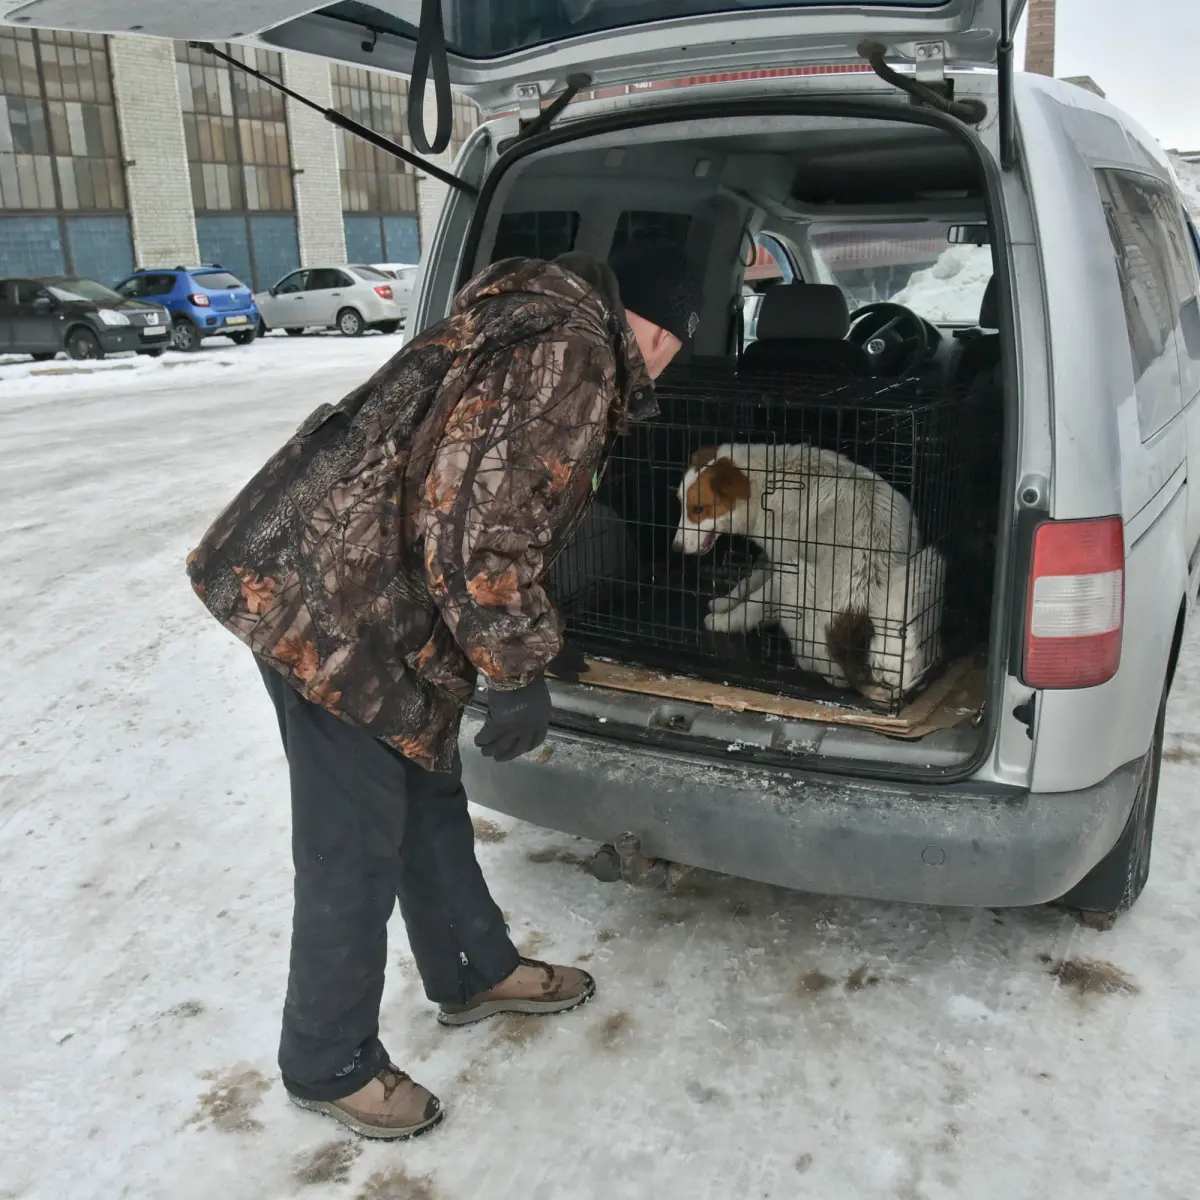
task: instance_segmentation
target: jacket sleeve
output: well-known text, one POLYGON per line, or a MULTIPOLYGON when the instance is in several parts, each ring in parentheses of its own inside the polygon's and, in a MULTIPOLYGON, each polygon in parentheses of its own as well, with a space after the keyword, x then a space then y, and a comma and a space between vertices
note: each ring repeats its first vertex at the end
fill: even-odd
POLYGON ((558 653, 563 641, 554 607, 539 580, 592 497, 593 475, 602 453, 614 388, 612 349, 595 338, 564 333, 509 349, 467 389, 451 414, 428 473, 418 527, 424 538, 425 564, 432 598, 460 647, 493 688, 516 688, 530 682, 558 653))

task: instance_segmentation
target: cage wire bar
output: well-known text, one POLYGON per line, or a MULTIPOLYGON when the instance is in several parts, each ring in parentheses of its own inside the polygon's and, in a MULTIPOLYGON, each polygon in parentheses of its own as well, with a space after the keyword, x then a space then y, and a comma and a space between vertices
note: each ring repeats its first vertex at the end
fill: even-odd
MULTIPOLYGON (((916 381, 765 375, 739 378, 723 368, 692 367, 669 371, 656 387, 661 417, 616 441, 594 506, 550 571, 549 583, 570 639, 592 656, 705 680, 897 714, 910 694, 986 637, 988 529, 976 478, 988 448, 971 440, 968 394, 924 389, 916 381), (693 455, 713 457, 717 447, 750 482, 745 517, 708 547, 698 533, 686 554, 675 546, 683 507, 678 492, 693 455)), ((731 502, 700 486, 701 497, 723 508, 731 502)))

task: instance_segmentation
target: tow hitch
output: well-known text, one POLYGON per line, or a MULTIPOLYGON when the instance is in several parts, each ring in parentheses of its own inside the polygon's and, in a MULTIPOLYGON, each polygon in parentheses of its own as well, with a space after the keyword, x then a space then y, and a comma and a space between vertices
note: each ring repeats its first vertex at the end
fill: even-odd
POLYGON ((668 892, 672 892, 693 873, 691 867, 646 855, 642 852, 639 837, 627 831, 615 839, 614 843, 601 846, 594 854, 591 867, 594 877, 602 882, 623 882, 634 885, 653 887, 665 887, 668 892))

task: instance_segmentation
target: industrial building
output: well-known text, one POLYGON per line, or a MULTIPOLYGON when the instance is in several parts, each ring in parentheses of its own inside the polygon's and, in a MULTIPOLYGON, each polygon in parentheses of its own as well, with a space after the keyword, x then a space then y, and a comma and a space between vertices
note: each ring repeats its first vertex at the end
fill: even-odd
MULTIPOLYGON (((7 275, 76 273, 110 284, 135 268, 217 261, 257 288, 265 288, 296 267, 318 262, 416 262, 442 200, 444 186, 328 123, 321 115, 204 52, 182 44, 132 36, 106 36, 0 27, 0 267, 7 275)), ((298 56, 227 45, 225 51, 324 106, 335 107, 407 146, 407 79, 298 56)), ((449 162, 478 119, 471 101, 455 96, 452 144, 439 161, 449 162)))

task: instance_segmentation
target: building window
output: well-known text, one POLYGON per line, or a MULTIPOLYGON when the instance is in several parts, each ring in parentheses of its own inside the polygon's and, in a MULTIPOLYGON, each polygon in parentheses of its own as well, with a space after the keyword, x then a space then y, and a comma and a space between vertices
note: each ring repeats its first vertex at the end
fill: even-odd
MULTIPOLYGON (((293 212, 294 201, 284 95, 257 79, 181 42, 177 43, 176 56, 194 206, 197 213, 248 212, 293 212)), ((279 53, 234 45, 223 48, 237 60, 282 83, 282 59, 279 53)))
POLYGON ((106 43, 104 36, 7 28, 0 29, 0 209, 12 211, 123 212, 126 204, 121 155, 106 43))
MULTIPOLYGON (((417 215, 417 176, 412 167, 340 128, 337 132, 343 210, 348 213, 382 213, 417 215)), ((404 127, 407 104, 407 80, 396 76, 382 75, 336 63, 332 68, 333 107, 364 125, 411 149, 404 127)))
POLYGON ((472 101, 456 92, 453 96, 453 113, 450 149, 451 155, 456 155, 461 147, 479 124, 479 111, 472 101))

